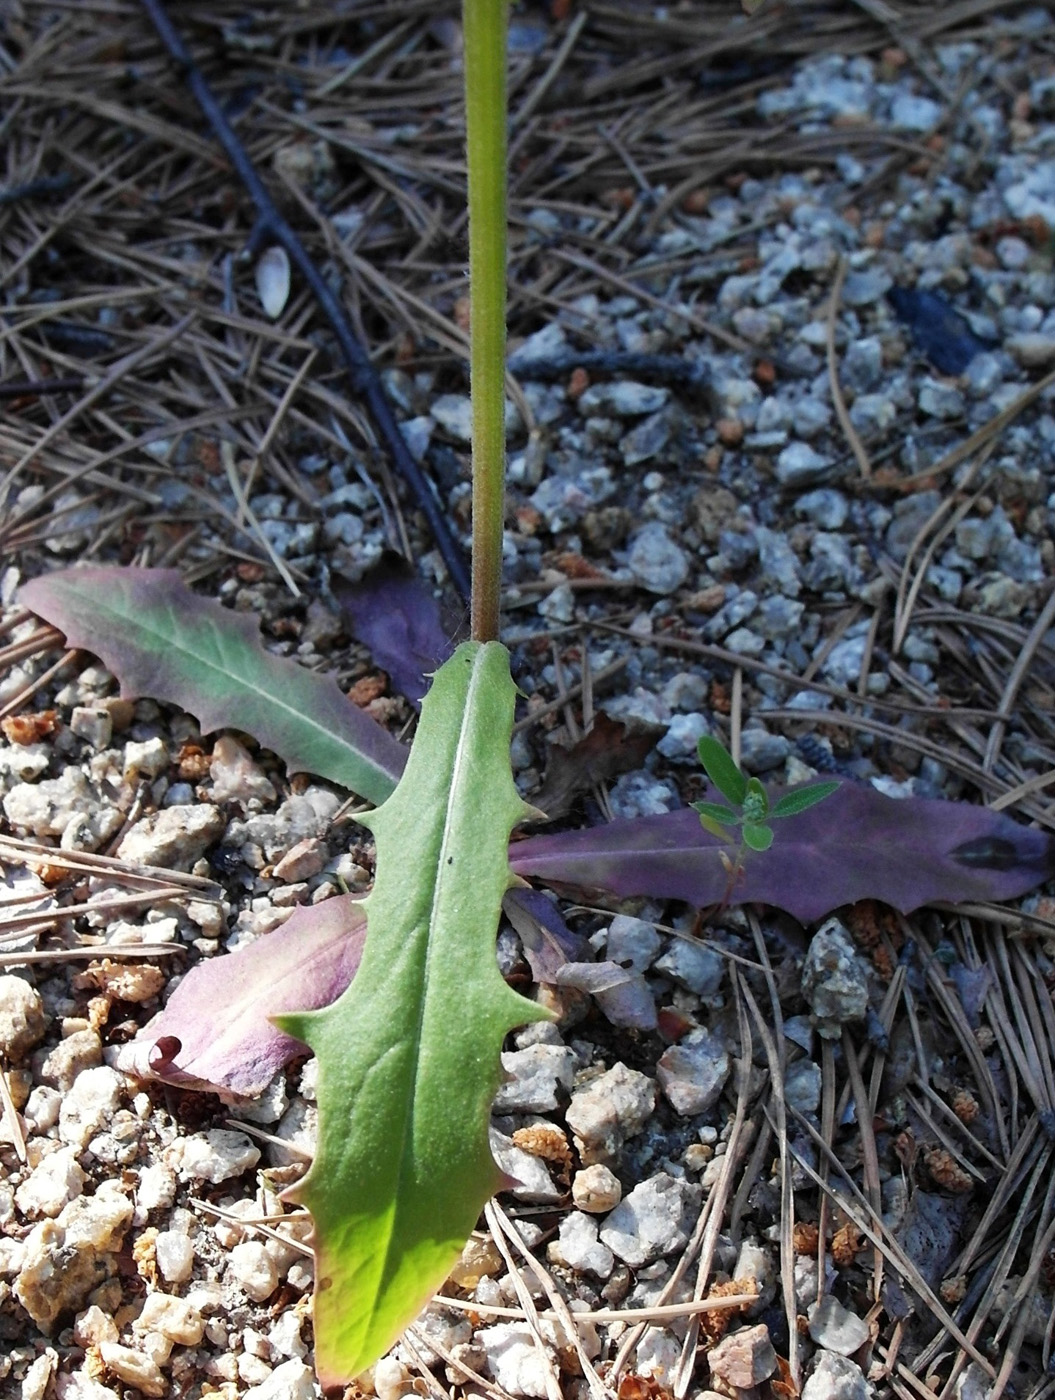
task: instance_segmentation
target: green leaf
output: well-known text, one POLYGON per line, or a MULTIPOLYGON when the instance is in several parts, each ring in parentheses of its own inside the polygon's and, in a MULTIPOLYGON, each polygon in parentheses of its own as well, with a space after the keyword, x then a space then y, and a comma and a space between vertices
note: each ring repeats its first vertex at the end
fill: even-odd
POLYGON ((745 845, 750 849, 757 852, 762 852, 768 850, 772 844, 774 837, 773 829, 766 825, 745 823, 742 830, 742 837, 745 845))
POLYGON ((98 656, 119 680, 123 698, 147 696, 177 704, 198 718, 204 733, 228 727, 246 732, 282 758, 291 772, 308 771, 347 787, 372 802, 381 802, 392 792, 406 758, 406 749, 342 693, 332 676, 322 676, 263 648, 256 615, 239 613, 191 592, 177 571, 91 566, 42 575, 21 588, 18 601, 63 631, 70 647, 82 648, 98 656))
POLYGON ((723 842, 727 842, 731 839, 726 826, 708 814, 700 812, 699 819, 702 827, 723 842))
POLYGON ((699 759, 712 783, 728 801, 738 806, 742 804, 747 790, 747 779, 735 763, 731 755, 719 741, 709 736, 702 736, 698 742, 699 759))
POLYGON ((690 804, 700 815, 702 820, 704 816, 724 826, 736 826, 740 824, 740 816, 730 808, 719 804, 703 801, 690 804))
POLYGON ((488 1145, 489 1112, 500 1081, 500 1050, 504 1035, 516 1025, 548 1018, 547 1012, 508 989, 496 967, 495 938, 502 897, 513 882, 506 848, 512 826, 530 812, 513 787, 509 757, 514 695, 506 650, 497 643, 464 643, 439 671, 427 697, 404 777, 390 800, 361 820, 375 832, 378 876, 366 904, 368 935, 360 969, 348 990, 328 1009, 277 1018, 281 1029, 312 1046, 319 1060, 319 1135, 315 1164, 293 1194, 311 1209, 315 1226, 316 1273, 314 1313, 317 1373, 324 1387, 350 1381, 386 1351, 444 1281, 500 1177, 488 1145))
POLYGON ((809 809, 836 791, 840 784, 835 781, 826 781, 790 792, 781 797, 770 812, 770 818, 780 818, 796 815, 809 809))

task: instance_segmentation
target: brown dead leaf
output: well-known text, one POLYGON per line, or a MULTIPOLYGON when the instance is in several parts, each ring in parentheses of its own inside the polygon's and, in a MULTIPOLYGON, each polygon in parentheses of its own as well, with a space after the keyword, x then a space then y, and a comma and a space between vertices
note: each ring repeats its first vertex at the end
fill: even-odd
POLYGON ((663 726, 618 722, 600 710, 590 732, 571 747, 555 746, 550 753, 542 786, 530 799, 551 821, 568 814, 577 796, 597 783, 603 783, 641 767, 645 759, 664 732, 663 726))

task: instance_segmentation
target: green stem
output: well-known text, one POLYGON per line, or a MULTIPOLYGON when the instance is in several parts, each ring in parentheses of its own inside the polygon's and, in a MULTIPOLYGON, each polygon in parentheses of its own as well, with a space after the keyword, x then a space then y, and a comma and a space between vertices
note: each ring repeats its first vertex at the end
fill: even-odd
POLYGON ((505 434, 504 421, 506 254, 506 43, 509 0, 463 0, 469 220, 472 431, 472 562, 471 635, 475 641, 498 639, 504 509, 505 434))

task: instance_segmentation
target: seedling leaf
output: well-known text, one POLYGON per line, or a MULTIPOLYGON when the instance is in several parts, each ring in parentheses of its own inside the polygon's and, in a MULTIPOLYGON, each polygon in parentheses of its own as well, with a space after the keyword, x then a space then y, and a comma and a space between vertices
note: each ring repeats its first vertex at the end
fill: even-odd
POLYGON ((837 781, 825 781, 787 793, 775 804, 769 814, 770 818, 788 817, 802 813, 831 795, 838 789, 839 785, 837 781))
POLYGON ((18 601, 64 632, 69 645, 97 655, 119 680, 123 698, 149 697, 175 703, 197 717, 205 733, 228 727, 245 731, 281 757, 291 772, 305 771, 322 775, 373 802, 382 802, 392 791, 406 761, 406 749, 343 695, 332 677, 325 677, 263 649, 255 616, 236 612, 191 592, 177 571, 102 567, 85 567, 47 574, 21 587, 18 601))
POLYGON ((742 806, 749 782, 723 745, 717 740, 709 736, 702 736, 698 742, 698 753, 700 761, 712 783, 727 800, 737 806, 742 806))
POLYGON ((742 830, 743 843, 751 850, 761 852, 768 850, 773 843, 774 835, 772 828, 763 824, 745 823, 742 830))
MULTIPOLYGON (((740 821, 739 815, 730 808, 720 804, 704 801, 700 801, 692 804, 694 810, 699 813, 702 821, 706 817, 713 823, 717 823, 723 826, 737 826, 740 821)), ((704 822, 708 830, 714 830, 714 826, 704 822)), ((721 831, 715 834, 724 835, 721 831)))
POLYGON ((350 1380, 384 1353, 444 1280, 501 1177, 488 1147, 489 1110, 500 1080, 500 1046, 509 1029, 549 1014, 507 988, 495 960, 495 937, 502 897, 513 881, 506 850, 510 829, 529 812, 512 784, 509 756, 514 694, 506 650, 497 644, 464 643, 436 675, 403 778, 393 797, 365 818, 377 841, 377 880, 366 904, 369 932, 360 969, 347 993, 326 1010, 278 1017, 280 1028, 311 1045, 319 1059, 319 1137, 315 1164, 295 1194, 314 1214, 316 1255, 315 1318, 317 1371, 324 1387, 350 1380))

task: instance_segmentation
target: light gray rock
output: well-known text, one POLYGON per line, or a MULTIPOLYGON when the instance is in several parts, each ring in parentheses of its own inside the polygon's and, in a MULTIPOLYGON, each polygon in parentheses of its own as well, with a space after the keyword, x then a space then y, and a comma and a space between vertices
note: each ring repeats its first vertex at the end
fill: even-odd
POLYGON ((125 746, 123 761, 123 776, 126 781, 133 782, 140 778, 153 779, 161 775, 169 766, 170 756, 166 743, 158 736, 142 741, 131 741, 125 746))
POLYGON ((492 1154, 499 1169, 517 1184, 510 1187, 510 1193, 516 1199, 527 1203, 553 1205, 562 1199, 561 1189, 555 1185, 543 1160, 516 1147, 511 1138, 507 1137, 492 1126, 489 1131, 489 1138, 492 1154))
POLYGON ((58 1129, 61 1141, 80 1150, 87 1146, 90 1139, 106 1125, 119 1106, 124 1090, 124 1080, 117 1071, 104 1064, 82 1070, 77 1076, 60 1106, 58 1129))
POLYGON ((528 371, 533 364, 547 361, 563 354, 567 348, 567 338, 563 327, 557 322, 549 322, 545 327, 529 336, 509 356, 509 368, 515 372, 528 371))
POLYGON ((943 108, 938 102, 926 97, 900 92, 894 99, 891 106, 891 123, 894 128, 908 132, 927 132, 936 126, 943 116, 943 108))
POLYGON ((753 725, 744 729, 741 736, 741 766, 747 772, 757 774, 770 771, 781 766, 791 751, 791 744, 784 736, 772 734, 761 726, 753 725))
POLYGON ((861 1368, 848 1358, 823 1349, 815 1357, 812 1370, 802 1390, 802 1400, 869 1400, 870 1390, 861 1368))
POLYGON ((772 1375, 777 1368, 777 1358, 766 1324, 759 1324, 729 1333, 718 1342, 707 1355, 711 1377, 737 1389, 750 1390, 772 1375))
POLYGON ((614 1255, 608 1247, 598 1240, 599 1225, 591 1216, 574 1210, 561 1221, 558 1238, 549 1247, 550 1260, 581 1272, 587 1272, 605 1280, 609 1277, 614 1266, 614 1255))
POLYGON ((134 1209, 116 1184, 104 1182, 93 1196, 79 1196, 63 1208, 57 1220, 46 1219, 34 1227, 25 1241, 25 1254, 14 1288, 15 1296, 40 1328, 48 1333, 60 1316, 80 1307, 91 1290, 109 1273, 107 1256, 119 1248, 134 1209))
POLYGON ((844 494, 830 488, 820 488, 799 497, 794 506, 796 514, 811 521, 823 531, 832 531, 840 529, 847 519, 849 512, 849 502, 844 494))
POLYGON ((689 560, 685 552, 671 537, 665 526, 653 521, 643 527, 633 539, 627 558, 627 563, 636 580, 647 590, 660 595, 670 594, 683 584, 688 576, 689 560))
POLYGON ((868 1327, 864 1320, 848 1310, 832 1295, 826 1294, 822 1299, 813 1303, 807 1313, 809 1335, 818 1346, 846 1357, 853 1356, 868 1340, 870 1335, 868 1327))
POLYGON ((77 1160, 77 1149, 65 1146, 43 1158, 16 1191, 15 1202, 28 1219, 57 1216, 66 1205, 81 1194, 86 1177, 77 1160))
POLYGON ((101 1064, 102 1056, 101 1039, 96 1031, 89 1029, 76 1031, 62 1040, 46 1056, 41 1066, 41 1077, 64 1094, 69 1092, 77 1077, 85 1070, 101 1064))
POLYGON ((471 442, 472 426, 472 415, 471 402, 468 396, 454 394, 440 395, 433 401, 430 411, 432 417, 443 429, 460 442, 467 443, 471 442))
POLYGON ((616 915, 607 930, 605 950, 608 960, 638 972, 646 971, 663 945, 663 939, 650 923, 627 915, 616 915))
POLYGON ((725 964, 720 955, 710 948, 685 938, 673 938, 667 951, 655 964, 655 970, 670 978, 705 1000, 714 997, 719 991, 724 978, 725 964))
POLYGON ((779 640, 796 635, 800 630, 805 607, 803 603, 779 594, 763 599, 752 621, 752 630, 768 640, 779 640))
POLYGON ((832 465, 832 459, 819 453, 807 443, 795 441, 791 443, 780 452, 776 462, 775 473, 778 483, 784 487, 794 488, 812 484, 825 476, 832 465))
POLYGON ((663 410, 648 417, 638 424, 623 438, 620 447, 624 463, 628 467, 637 466, 658 456, 667 445, 670 440, 672 428, 668 410, 663 410))
POLYGON ((643 1130, 655 1107, 655 1086, 647 1076, 618 1062, 613 1068, 574 1092, 566 1114, 566 1122, 573 1132, 583 1165, 606 1160, 615 1155, 626 1140, 643 1130))
POLYGON ((655 413, 665 405, 670 392, 664 387, 648 385, 630 380, 623 380, 591 385, 578 400, 579 411, 585 416, 611 414, 621 417, 632 417, 655 413))
POLYGON ((1055 359, 1055 336, 1036 332, 1023 332, 1009 337, 1004 344, 1006 351, 1024 368, 1047 368, 1055 359))
POLYGON ((186 806, 173 806, 151 814, 134 824, 121 841, 117 854, 123 860, 134 863, 187 870, 224 834, 226 823, 224 816, 216 807, 205 803, 186 806))
POLYGON ((667 1099, 680 1115, 689 1116, 704 1113, 717 1102, 730 1073, 730 1058, 723 1044, 707 1030, 699 1029, 689 1033, 680 1043, 667 1049, 657 1062, 657 1079, 667 1099))
POLYGON ((165 1160, 182 1181, 204 1180, 216 1184, 239 1175, 255 1167, 260 1159, 260 1152, 243 1133, 226 1129, 212 1129, 184 1138, 177 1138, 166 1151, 165 1160))
POLYGON ((15 829, 27 831, 38 837, 61 836, 74 818, 88 816, 100 802, 80 769, 70 766, 64 770, 60 777, 33 784, 18 783, 3 799, 2 805, 8 820, 15 829))
POLYGON ((318 1393, 316 1389, 313 1370, 298 1358, 292 1358, 277 1365, 268 1377, 259 1385, 253 1386, 245 1392, 244 1400, 314 1400, 318 1393))
POLYGON ((620 1181, 609 1168, 599 1162, 578 1170, 572 1181, 572 1198, 579 1210, 595 1214, 605 1214, 618 1204, 622 1196, 622 1187, 620 1181))
POLYGON ((810 1060, 799 1060, 789 1067, 785 1076, 784 1093, 788 1106, 804 1114, 817 1112, 820 1101, 822 1077, 820 1067, 810 1060))
POLYGON ((181 1232, 172 1230, 159 1231, 155 1241, 155 1255, 159 1271, 166 1281, 172 1283, 182 1283, 190 1278, 193 1269, 194 1253, 193 1244, 189 1237, 181 1232))
POLYGON ((803 995, 810 1006, 820 1035, 827 1039, 838 1039, 844 1024, 863 1019, 868 1005, 868 972, 863 960, 857 955, 850 933, 837 918, 830 918, 817 932, 812 939, 804 961, 801 982, 803 995))
POLYGON ((249 753, 233 736, 224 734, 218 737, 214 745, 209 771, 212 784, 210 795, 215 803, 246 802, 252 799, 268 802, 273 801, 276 795, 274 787, 249 753))
POLYGON ((479 1332, 477 1338, 484 1351, 487 1371, 499 1387, 508 1394, 545 1400, 549 1393, 547 1379, 551 1364, 547 1356, 540 1351, 532 1333, 525 1323, 498 1323, 479 1332))
POLYGON ((893 280, 885 270, 879 267, 849 271, 843 286, 842 299, 845 305, 849 307, 867 306, 879 300, 891 287, 893 280))
POLYGON ((797 597, 801 589, 800 571, 797 557, 790 546, 785 533, 760 526, 754 532, 759 551, 759 561, 766 579, 773 584, 788 598, 797 597))
POLYGON ((954 419, 962 416, 965 408, 963 393, 955 386, 926 376, 921 384, 918 394, 917 401, 921 412, 931 417, 944 420, 954 419))
POLYGON ((261 1303, 271 1296, 278 1284, 278 1271, 274 1260, 263 1242, 255 1240, 245 1240, 233 1246, 228 1257, 228 1271, 245 1294, 254 1302, 261 1303))
POLYGON ((498 1113, 543 1113, 556 1109, 561 1099, 573 1086, 577 1065, 575 1053, 569 1047, 537 1044, 524 1049, 503 1053, 501 1059, 503 1071, 512 1078, 501 1085, 494 1103, 494 1111, 498 1113))
POLYGON ((701 1187, 664 1173, 659 1173, 636 1186, 610 1214, 600 1231, 600 1239, 617 1256, 632 1267, 640 1267, 684 1246, 695 1224, 702 1195, 701 1187))
POLYGON ((41 997, 35 988, 22 977, 8 973, 0 976, 0 1052, 6 1058, 16 1062, 43 1038, 47 1022, 41 997))
POLYGON ((674 761, 687 758, 695 760, 699 738, 710 734, 710 726, 705 716, 699 712, 674 715, 668 726, 667 732, 657 745, 657 750, 665 757, 674 761))

